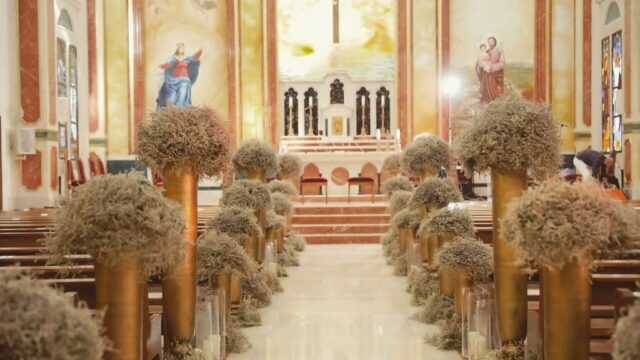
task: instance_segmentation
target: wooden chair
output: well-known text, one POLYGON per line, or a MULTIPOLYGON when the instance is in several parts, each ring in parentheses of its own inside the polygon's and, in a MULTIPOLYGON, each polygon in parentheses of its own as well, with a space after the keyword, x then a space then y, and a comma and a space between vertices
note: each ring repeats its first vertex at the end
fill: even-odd
POLYGON ((323 185, 325 188, 325 204, 328 204, 328 181, 326 178, 319 176, 321 177, 301 177, 300 186, 301 197, 302 199, 302 203, 304 203, 304 186, 309 184, 313 185, 320 186, 320 189, 323 185))
POLYGON ((74 188, 85 183, 86 182, 86 178, 82 161, 79 158, 75 160, 67 159, 67 166, 68 182, 71 187, 74 188))
POLYGON ((351 186, 355 186, 370 185, 371 202, 374 203, 375 191, 375 180, 370 177, 360 176, 357 177, 352 177, 347 180, 348 188, 348 203, 350 203, 351 191, 351 186))

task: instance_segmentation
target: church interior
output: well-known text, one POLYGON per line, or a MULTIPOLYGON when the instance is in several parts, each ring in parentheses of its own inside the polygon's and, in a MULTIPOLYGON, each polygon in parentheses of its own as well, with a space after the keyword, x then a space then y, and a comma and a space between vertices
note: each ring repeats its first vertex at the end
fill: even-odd
POLYGON ((0 327, 0 360, 89 360, 335 360, 460 360, 640 360, 640 0, 1 0, 0 5, 0 327))

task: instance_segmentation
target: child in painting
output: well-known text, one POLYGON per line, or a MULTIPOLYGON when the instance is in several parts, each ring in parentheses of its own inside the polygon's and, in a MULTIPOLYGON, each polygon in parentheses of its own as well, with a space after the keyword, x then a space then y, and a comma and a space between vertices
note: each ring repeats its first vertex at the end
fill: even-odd
POLYGON ((491 66, 490 57, 487 51, 487 45, 482 43, 479 47, 479 51, 477 56, 476 67, 486 72, 488 72, 491 70, 491 66))

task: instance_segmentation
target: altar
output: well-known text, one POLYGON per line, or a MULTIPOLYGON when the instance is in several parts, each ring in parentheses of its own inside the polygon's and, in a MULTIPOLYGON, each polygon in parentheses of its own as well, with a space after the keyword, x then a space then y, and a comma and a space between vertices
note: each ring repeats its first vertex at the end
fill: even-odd
MULTIPOLYGON (((382 137, 378 140, 375 136, 356 137, 346 136, 308 137, 286 136, 281 139, 281 151, 298 154, 303 160, 304 176, 314 177, 319 176, 326 178, 330 196, 346 196, 348 192, 347 180, 351 177, 364 176, 373 178, 375 191, 384 179, 382 172, 382 165, 386 157, 400 150, 400 145, 398 139, 391 137, 382 137)), ((304 192, 308 194, 318 194, 317 188, 304 192)), ((366 189, 363 193, 368 194, 370 190, 366 189)), ((352 194, 357 193, 352 188, 352 194)))

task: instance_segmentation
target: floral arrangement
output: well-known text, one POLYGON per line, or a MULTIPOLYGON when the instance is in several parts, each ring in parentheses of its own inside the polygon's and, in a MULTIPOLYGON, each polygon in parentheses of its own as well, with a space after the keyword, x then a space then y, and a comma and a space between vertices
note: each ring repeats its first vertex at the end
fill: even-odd
POLYGON ((234 237, 240 235, 255 237, 262 235, 262 231, 257 223, 257 220, 253 213, 250 209, 232 206, 228 206, 223 208, 215 217, 207 222, 206 229, 213 230, 234 237))
POLYGON ((442 207, 452 202, 458 202, 463 200, 459 190, 449 179, 433 177, 422 182, 414 191, 409 205, 413 208, 428 207, 442 207))
POLYGON ((300 264, 298 254, 290 244, 285 243, 283 252, 279 254, 277 260, 279 265, 287 267, 288 266, 299 266, 300 264))
POLYGON ((210 108, 194 106, 186 107, 175 107, 171 106, 158 109, 150 114, 147 120, 142 123, 139 128, 136 154, 139 161, 157 170, 162 170, 168 167, 175 167, 176 171, 209 176, 217 176, 224 170, 228 168, 231 152, 231 140, 228 134, 227 125, 220 114, 210 108))
POLYGON ((161 192, 146 181, 140 174, 130 173, 126 174, 98 176, 78 187, 72 196, 64 199, 56 214, 53 234, 45 239, 47 250, 54 263, 64 263, 66 254, 89 254, 96 260, 117 268, 136 258, 141 259, 141 281, 145 281, 150 275, 161 275, 174 269, 183 262, 184 252, 182 233, 185 226, 179 207, 163 196, 161 192))
POLYGON ((13 271, 1 271, 0 276, 0 346, 2 359, 32 359, 55 360, 59 359, 78 360, 98 360, 103 358, 103 352, 109 348, 108 340, 103 336, 102 321, 99 315, 82 304, 74 306, 70 297, 43 282, 13 271))
POLYGON ((594 183, 579 183, 571 184, 557 180, 549 180, 540 184, 537 188, 525 192, 521 198, 509 204, 507 212, 501 224, 503 233, 508 241, 514 245, 520 258, 529 265, 537 267, 560 268, 565 264, 575 261, 586 261, 591 262, 599 251, 626 246, 640 239, 640 220, 633 209, 607 195, 606 191, 594 183))
POLYGON ((243 298, 239 305, 238 310, 238 319, 240 327, 251 327, 258 326, 262 325, 262 320, 261 315, 258 311, 256 305, 256 300, 248 298, 243 298))
POLYGON ((382 171, 385 172, 396 172, 401 171, 402 160, 403 154, 401 153, 395 153, 390 155, 385 158, 382 167, 382 171))
POLYGON ((402 168, 405 173, 417 176, 422 176, 423 169, 432 174, 436 174, 442 169, 448 169, 452 160, 450 149, 448 144, 437 136, 422 136, 417 138, 414 142, 405 148, 402 159, 402 168))
POLYGON ((278 165, 280 173, 283 176, 292 178, 296 178, 300 176, 302 172, 302 160, 297 156, 289 153, 285 153, 278 156, 278 165))
POLYGON ((393 244, 398 242, 398 237, 396 232, 392 229, 386 233, 382 235, 381 242, 383 249, 383 253, 386 258, 390 257, 393 244))
POLYGON ((422 305, 434 294, 439 293, 439 281, 436 272, 429 271, 421 268, 418 273, 414 275, 416 277, 410 281, 410 292, 412 296, 411 301, 411 305, 417 306, 422 305))
POLYGON ((272 210, 271 210, 266 213, 266 219, 265 223, 267 231, 268 230, 275 230, 279 229, 283 227, 285 222, 284 217, 280 216, 281 215, 276 214, 276 212, 272 210))
POLYGON ((301 252, 305 250, 306 246, 306 241, 304 237, 295 232, 291 232, 285 237, 285 241, 291 245, 296 251, 301 252))
POLYGON ((526 100, 519 94, 509 94, 501 97, 482 108, 471 124, 462 130, 457 141, 456 152, 465 169, 469 173, 476 171, 483 172, 489 169, 500 171, 507 170, 531 170, 534 176, 542 178, 558 173, 561 162, 559 125, 554 119, 551 111, 546 105, 533 103, 526 100))
POLYGON ((493 272, 493 250, 490 246, 473 237, 458 237, 443 245, 436 255, 436 265, 442 268, 447 268, 453 270, 462 269, 466 271, 467 277, 470 280, 477 283, 485 283, 490 281, 490 277, 493 272))
POLYGON ((408 269, 407 262, 407 258, 405 253, 403 252, 398 248, 398 253, 394 254, 392 258, 391 264, 394 268, 393 275, 398 276, 407 276, 408 269))
POLYGON ((196 264, 197 275, 202 278, 206 278, 226 272, 230 272, 241 278, 245 278, 255 271, 255 266, 253 261, 238 243, 225 234, 214 231, 206 231, 198 240, 196 264))
POLYGON ((433 336, 427 338, 427 342, 441 350, 455 350, 460 351, 462 347, 462 327, 461 318, 454 314, 451 319, 440 322, 440 334, 433 336))
MULTIPOLYGON (((248 276, 244 278, 242 283, 243 295, 255 300, 258 307, 265 307, 271 304, 272 290, 269 284, 268 271, 255 267, 255 271, 251 272, 248 276)), ((279 287, 279 280, 278 285, 279 287)))
POLYGON ((298 194, 298 190, 290 181, 284 180, 273 180, 268 183, 269 189, 271 193, 279 193, 283 194, 287 196, 294 196, 298 194))
POLYGON ((408 207, 412 194, 413 193, 409 191, 405 191, 399 190, 394 192, 390 199, 389 204, 389 212, 392 216, 402 210, 408 207))
POLYGON ((271 193, 271 201, 273 210, 279 215, 284 215, 289 214, 293 211, 293 206, 287 197, 287 196, 281 193, 271 193))
POLYGON ((380 188, 381 192, 389 198, 397 191, 408 191, 410 192, 414 190, 413 183, 406 178, 402 177, 397 177, 390 179, 386 180, 380 188))
POLYGON ((430 235, 438 236, 447 233, 451 233, 455 236, 474 236, 475 232, 472 219, 468 211, 460 209, 454 209, 442 208, 430 213, 427 219, 421 223, 419 230, 418 228, 417 236, 424 239, 430 235))
POLYGON ((263 270, 262 273, 264 275, 264 279, 266 284, 272 293, 279 293, 284 291, 280 281, 276 275, 270 271, 267 271, 263 270))
POLYGON ((268 210, 271 206, 271 199, 269 190, 267 185, 257 180, 240 180, 235 182, 224 191, 222 199, 222 203, 226 206, 234 206, 248 208, 255 210, 268 210))
POLYGON ((629 309, 627 316, 620 318, 617 323, 612 337, 613 343, 613 351, 612 355, 614 360, 629 360, 640 359, 640 302, 636 301, 629 309))
POLYGON ((410 209, 405 209, 398 212, 391 220, 392 224, 398 229, 404 229, 406 228, 417 229, 420 225, 421 216, 419 211, 410 209))
POLYGON ((251 348, 251 344, 246 336, 243 332, 240 324, 238 320, 231 318, 231 321, 227 323, 225 342, 227 352, 234 353, 242 353, 246 351, 251 348))
POLYGON ((454 297, 444 296, 439 293, 439 287, 437 284, 437 278, 431 288, 432 292, 423 302, 424 305, 422 309, 411 318, 427 324, 437 324, 450 321, 453 317, 455 313, 455 304, 454 297))
POLYGON ((277 172, 278 167, 276 155, 269 145, 257 139, 250 139, 244 141, 233 156, 232 160, 235 172, 243 176, 247 176, 250 172, 258 170, 263 170, 267 176, 272 176, 277 172))

